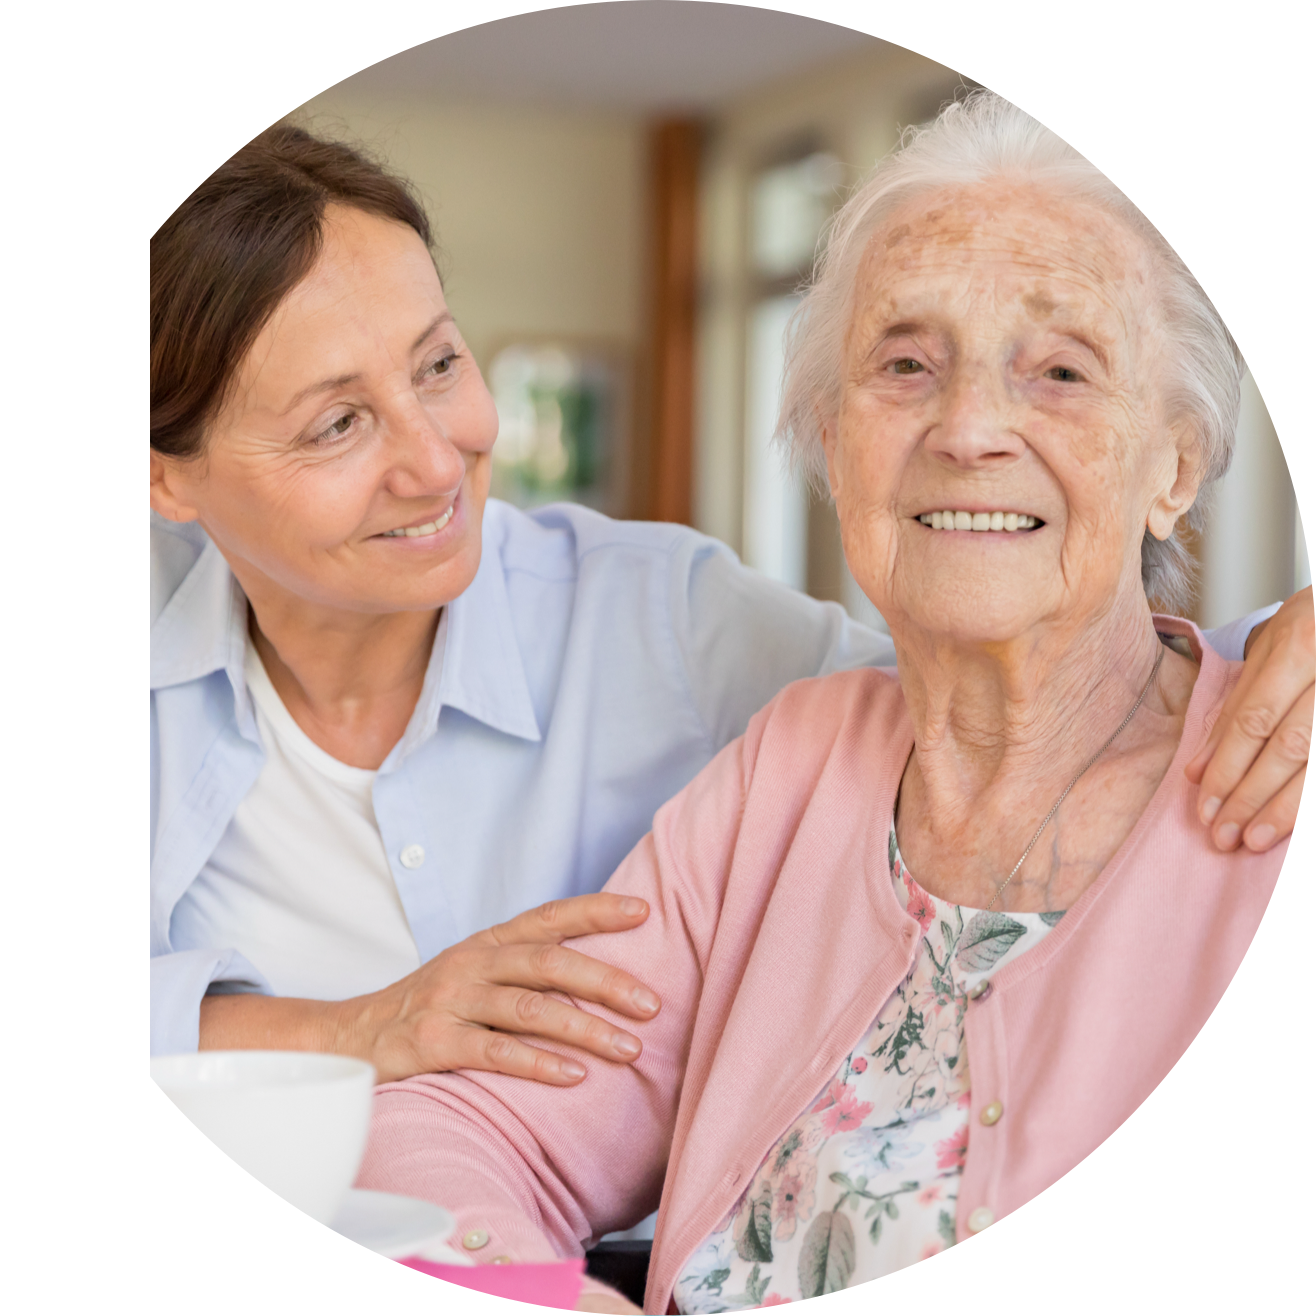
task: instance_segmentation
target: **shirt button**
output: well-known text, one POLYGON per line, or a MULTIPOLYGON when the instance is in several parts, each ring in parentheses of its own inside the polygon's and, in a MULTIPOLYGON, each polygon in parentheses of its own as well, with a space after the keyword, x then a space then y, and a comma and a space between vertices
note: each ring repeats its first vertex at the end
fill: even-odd
POLYGON ((992 985, 990 979, 983 979, 973 986, 967 993, 969 999, 977 1001, 986 998, 992 991, 992 985))
POLYGON ((425 857, 425 851, 422 845, 412 844, 405 847, 400 853, 399 857, 403 866, 410 870, 418 868, 423 864, 425 857))
POLYGON ((980 1206, 972 1211, 968 1217, 967 1224, 970 1231, 974 1233, 980 1232, 994 1223, 994 1215, 991 1209, 985 1206, 980 1206))
POLYGON ((486 1231, 482 1229, 476 1229, 467 1233, 462 1240, 463 1247, 469 1250, 477 1250, 485 1246, 489 1242, 489 1237, 486 1231))
POLYGON ((993 1101, 980 1110, 980 1120, 983 1125, 990 1126, 998 1122, 1003 1113, 1003 1105, 998 1101, 993 1101))

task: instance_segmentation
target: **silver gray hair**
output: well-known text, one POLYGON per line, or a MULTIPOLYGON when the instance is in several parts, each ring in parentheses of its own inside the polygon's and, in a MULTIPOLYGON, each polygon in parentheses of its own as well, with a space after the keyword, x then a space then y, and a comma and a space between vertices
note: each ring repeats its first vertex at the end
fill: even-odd
POLYGON ((1050 130, 993 92, 979 91, 945 107, 931 124, 906 130, 897 149, 877 165, 831 220, 823 236, 813 278, 786 331, 784 384, 777 431, 797 471, 825 491, 826 473, 820 433, 840 410, 847 335, 854 311, 859 268, 873 233, 902 205, 919 194, 1006 176, 1048 183, 1113 212, 1143 240, 1160 275, 1159 299, 1170 341, 1165 400, 1169 422, 1187 424, 1199 443, 1201 475, 1197 500, 1164 542, 1145 532, 1142 548, 1142 580, 1147 595, 1172 612, 1188 607, 1194 592, 1193 560, 1184 543, 1187 533, 1201 529, 1211 484, 1227 472, 1233 454, 1244 362, 1235 342, 1204 291, 1155 227, 1104 174, 1050 130))

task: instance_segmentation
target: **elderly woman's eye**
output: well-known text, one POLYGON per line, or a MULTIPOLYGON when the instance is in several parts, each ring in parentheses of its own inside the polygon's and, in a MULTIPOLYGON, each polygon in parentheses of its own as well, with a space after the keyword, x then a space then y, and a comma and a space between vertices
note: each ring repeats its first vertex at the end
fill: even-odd
POLYGON ((921 362, 911 358, 902 358, 891 363, 892 370, 898 374, 911 374, 921 372, 924 368, 921 362))
POLYGON ((1055 366, 1046 371, 1046 377, 1061 382, 1082 382, 1082 376, 1076 371, 1069 367, 1063 366, 1055 366))

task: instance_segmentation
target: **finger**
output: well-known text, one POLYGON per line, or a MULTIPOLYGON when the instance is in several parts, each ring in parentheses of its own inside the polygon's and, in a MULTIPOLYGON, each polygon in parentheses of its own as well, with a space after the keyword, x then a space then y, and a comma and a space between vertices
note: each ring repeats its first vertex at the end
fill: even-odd
POLYGON ((647 1019, 657 1013, 661 1001, 650 989, 622 969, 593 958, 573 949, 552 944, 505 946, 493 952, 483 978, 490 983, 546 991, 558 991, 575 998, 596 1003, 631 1017, 647 1019))
POLYGON ((639 1039, 598 1016, 583 1011, 570 1004, 533 990, 508 987, 496 987, 488 990, 471 1015, 473 1021, 505 1032, 525 1034, 582 1049, 610 1061, 630 1062, 638 1057, 642 1048, 639 1039))
POLYGON ((1260 677, 1264 674, 1271 651, 1268 645, 1255 653, 1251 661, 1245 664, 1237 682, 1228 697, 1205 742, 1185 768, 1186 775, 1194 782, 1200 782, 1218 747, 1228 731, 1234 727, 1234 721, 1240 707, 1252 696, 1253 688, 1260 677))
POLYGON ((492 944, 505 945, 532 942, 555 943, 577 936, 628 930, 643 922, 648 917, 648 903, 638 897, 601 892, 551 901, 492 928, 482 935, 492 944))
POLYGON ((1291 832, 1295 822, 1305 779, 1306 769, 1302 768, 1267 804, 1259 813, 1244 833, 1244 843, 1250 851, 1260 853, 1287 837, 1291 832))
MULTIPOLYGON (((1234 692, 1222 712, 1216 729, 1222 730, 1222 735, 1202 776, 1199 788, 1199 817, 1208 825, 1214 822, 1224 801, 1234 793, 1266 745, 1292 710, 1306 707, 1309 726, 1312 691, 1312 675, 1283 666, 1277 672, 1272 664, 1261 671, 1246 690, 1234 692)), ((1265 799, 1254 801, 1259 806, 1265 799)))
POLYGON ((1307 764, 1312 727, 1313 694, 1310 690, 1285 717, 1237 786, 1221 806, 1212 825, 1213 838, 1220 849, 1234 849, 1242 833, 1252 825, 1262 810, 1307 764))
POLYGON ((460 1029, 460 1037, 454 1048, 456 1062, 452 1067, 494 1072, 556 1086, 573 1086, 584 1078, 587 1071, 580 1061, 532 1046, 506 1033, 472 1027, 460 1029))

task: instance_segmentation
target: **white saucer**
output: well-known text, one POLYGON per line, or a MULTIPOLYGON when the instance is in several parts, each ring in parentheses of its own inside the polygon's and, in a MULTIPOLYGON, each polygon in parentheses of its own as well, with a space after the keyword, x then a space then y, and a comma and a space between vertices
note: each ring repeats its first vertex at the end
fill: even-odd
POLYGON ((456 1225, 450 1212, 429 1202, 399 1195, 360 1189, 351 1189, 331 1225, 335 1232, 377 1253, 392 1259, 420 1255, 432 1260, 467 1265, 472 1262, 444 1245, 456 1225))

